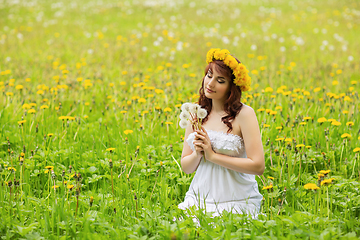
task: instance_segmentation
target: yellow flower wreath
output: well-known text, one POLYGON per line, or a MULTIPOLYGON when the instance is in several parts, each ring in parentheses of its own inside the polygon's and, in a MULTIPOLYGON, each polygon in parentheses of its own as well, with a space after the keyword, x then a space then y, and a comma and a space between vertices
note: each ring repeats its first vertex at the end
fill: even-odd
POLYGON ((209 50, 206 57, 206 61, 208 64, 214 61, 214 60, 218 60, 223 61, 225 65, 226 65, 232 70, 235 77, 234 81, 233 81, 236 85, 240 87, 241 91, 248 91, 250 88, 251 82, 251 78, 248 74, 249 71, 246 68, 242 63, 238 63, 237 61, 230 53, 227 49, 222 49, 222 50, 218 48, 214 49, 214 48, 209 50))

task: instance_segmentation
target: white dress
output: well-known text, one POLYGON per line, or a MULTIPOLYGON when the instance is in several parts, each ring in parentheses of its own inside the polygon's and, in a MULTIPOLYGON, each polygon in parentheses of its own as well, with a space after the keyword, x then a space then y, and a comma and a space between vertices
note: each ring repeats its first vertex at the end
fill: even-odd
MULTIPOLYGON (((188 191, 185 196, 185 200, 177 206, 184 210, 194 205, 206 210, 206 212, 212 212, 214 216, 219 216, 224 209, 229 212, 250 214, 253 218, 257 218, 257 216, 260 211, 261 201, 263 197, 259 192, 257 183, 255 179, 255 175, 240 173, 226 168, 208 161, 204 161, 202 158, 188 191)), ((212 130, 206 130, 210 139, 213 150, 217 153, 235 157, 246 158, 244 142, 240 136, 212 130)), ((192 150, 195 151, 193 143, 196 132, 192 132, 188 137, 186 141, 192 150)))

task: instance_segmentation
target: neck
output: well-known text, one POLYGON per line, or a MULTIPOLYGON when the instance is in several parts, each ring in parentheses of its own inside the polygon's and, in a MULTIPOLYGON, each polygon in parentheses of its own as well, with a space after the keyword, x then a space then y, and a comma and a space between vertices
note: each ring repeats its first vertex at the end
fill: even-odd
POLYGON ((224 101, 218 100, 212 100, 212 110, 210 111, 213 111, 219 114, 224 112, 224 101))

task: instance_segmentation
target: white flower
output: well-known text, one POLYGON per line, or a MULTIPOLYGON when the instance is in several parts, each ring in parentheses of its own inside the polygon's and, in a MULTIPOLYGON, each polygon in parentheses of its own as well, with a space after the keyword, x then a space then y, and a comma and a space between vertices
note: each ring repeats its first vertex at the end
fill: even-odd
POLYGON ((189 119, 190 116, 189 112, 185 111, 182 111, 180 114, 180 118, 181 120, 185 120, 189 119))
POLYGON ((182 128, 186 128, 188 124, 188 121, 182 119, 179 123, 179 126, 182 128))
POLYGON ((201 107, 197 104, 191 104, 189 108, 189 112, 195 114, 193 113, 197 113, 197 110, 201 107))
POLYGON ((181 109, 183 112, 189 112, 189 110, 191 103, 187 103, 189 102, 182 104, 181 109))
POLYGON ((197 112, 197 116, 199 119, 203 119, 207 116, 207 112, 206 109, 200 108, 199 108, 197 112))

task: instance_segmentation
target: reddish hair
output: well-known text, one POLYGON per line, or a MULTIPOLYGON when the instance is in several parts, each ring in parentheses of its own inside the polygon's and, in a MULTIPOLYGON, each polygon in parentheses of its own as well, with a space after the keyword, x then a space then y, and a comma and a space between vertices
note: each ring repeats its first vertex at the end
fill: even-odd
MULTIPOLYGON (((214 67, 217 72, 231 79, 230 84, 230 90, 229 95, 227 99, 224 104, 224 111, 228 114, 222 118, 222 122, 229 128, 227 132, 230 133, 233 129, 230 121, 235 119, 235 118, 240 111, 243 105, 244 104, 240 102, 242 93, 241 90, 233 81, 236 78, 233 74, 231 69, 222 61, 218 60, 214 60, 214 61, 208 64, 205 69, 205 74, 202 80, 201 88, 199 90, 199 94, 200 96, 198 102, 199 105, 207 110, 208 114, 203 120, 202 123, 205 123, 208 119, 208 117, 212 109, 212 100, 206 97, 204 91, 204 79, 210 68, 213 72, 214 67)), ((241 62, 235 58, 239 63, 241 62)))

